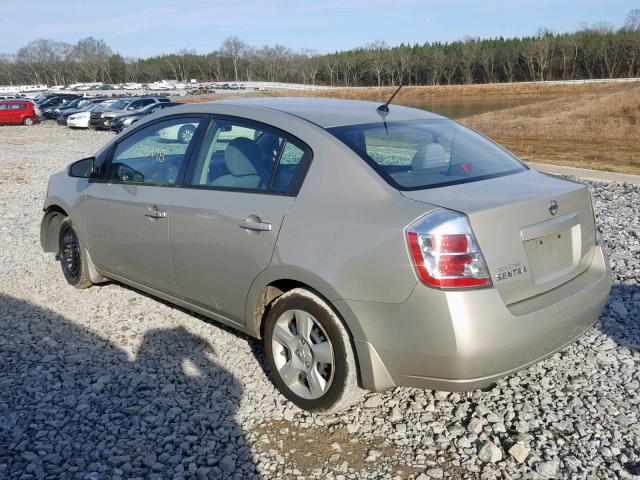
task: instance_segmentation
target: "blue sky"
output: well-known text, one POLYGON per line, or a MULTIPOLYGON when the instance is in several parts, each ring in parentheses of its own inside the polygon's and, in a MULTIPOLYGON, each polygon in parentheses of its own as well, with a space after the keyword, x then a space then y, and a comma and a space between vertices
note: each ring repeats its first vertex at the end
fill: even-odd
POLYGON ((604 20, 620 27, 629 10, 640 7, 638 0, 328 0, 321 1, 299 0, 245 0, 229 2, 197 0, 4 0, 2 4, 3 29, 0 53, 13 52, 35 38, 48 38, 72 43, 83 37, 92 36, 103 39, 115 50, 128 57, 146 56, 177 51, 184 48, 204 52, 215 50, 227 36, 235 34, 250 44, 258 46, 278 43, 295 49, 309 48, 322 53, 361 46, 381 39, 391 45, 403 42, 449 41, 471 36, 520 36, 533 34, 542 26, 560 32, 577 30, 581 22, 596 23, 604 20))

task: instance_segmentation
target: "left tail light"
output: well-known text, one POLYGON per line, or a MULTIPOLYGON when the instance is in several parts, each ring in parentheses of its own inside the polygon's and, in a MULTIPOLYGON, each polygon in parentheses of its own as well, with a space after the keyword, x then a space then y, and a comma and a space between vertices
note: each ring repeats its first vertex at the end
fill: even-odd
POLYGON ((464 215, 454 211, 443 209, 438 209, 422 217, 406 229, 406 236, 413 265, 421 281, 429 286, 444 289, 453 288, 486 287, 491 286, 491 280, 488 269, 470 225, 468 218, 464 215))

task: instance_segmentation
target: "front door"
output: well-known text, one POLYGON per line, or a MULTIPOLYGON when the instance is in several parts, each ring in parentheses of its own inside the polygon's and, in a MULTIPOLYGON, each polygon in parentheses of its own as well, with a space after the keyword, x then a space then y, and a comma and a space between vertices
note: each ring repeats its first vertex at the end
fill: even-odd
POLYGON ((279 230, 286 212, 294 201, 300 181, 309 159, 308 148, 279 130, 247 122, 218 118, 213 121, 207 132, 198 156, 193 159, 184 187, 177 192, 172 206, 169 233, 175 278, 181 295, 185 300, 239 323, 244 323, 245 302, 250 286, 259 273, 268 266, 274 251, 279 230))
POLYGON ((118 142, 110 160, 105 167, 102 179, 90 182, 87 190, 85 204, 88 245, 92 261, 101 271, 128 279, 163 293, 176 294, 176 289, 172 274, 168 237, 168 225, 171 219, 171 205, 193 145, 194 136, 187 142, 178 139, 178 131, 186 125, 197 128, 201 121, 200 117, 175 117, 140 128, 118 142))

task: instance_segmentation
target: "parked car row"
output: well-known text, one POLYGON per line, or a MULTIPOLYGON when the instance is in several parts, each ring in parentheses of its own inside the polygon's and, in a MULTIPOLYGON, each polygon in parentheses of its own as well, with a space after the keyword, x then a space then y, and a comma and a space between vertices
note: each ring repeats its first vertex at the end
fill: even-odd
POLYGON ((32 99, 15 98, 11 99, 0 99, 0 124, 20 124, 29 125, 47 119, 55 120, 60 125, 72 128, 89 128, 101 130, 110 130, 118 133, 144 117, 161 109, 179 105, 166 97, 148 96, 116 98, 98 97, 91 98, 69 93, 44 93, 32 99))

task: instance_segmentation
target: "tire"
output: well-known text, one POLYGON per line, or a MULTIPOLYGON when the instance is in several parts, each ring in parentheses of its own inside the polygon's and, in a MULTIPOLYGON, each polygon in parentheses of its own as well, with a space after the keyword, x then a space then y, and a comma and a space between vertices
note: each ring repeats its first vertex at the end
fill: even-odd
POLYGON ((301 409, 317 412, 341 411, 359 401, 365 391, 358 387, 355 357, 347 330, 329 305, 316 294, 301 288, 296 288, 285 293, 275 301, 267 316, 265 327, 264 344, 268 364, 272 374, 273 382, 282 394, 301 409))
POLYGON ((88 288, 93 285, 90 278, 86 253, 82 246, 69 218, 66 218, 61 224, 59 232, 58 253, 63 273, 68 283, 74 287, 80 289, 88 288))
POLYGON ((33 119, 30 117, 25 117, 23 121, 23 124, 26 126, 32 126, 34 123, 33 119))
POLYGON ((193 126, 189 125, 183 125, 179 130, 177 136, 178 142, 181 143, 186 144, 190 142, 194 135, 196 130, 193 126))

